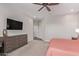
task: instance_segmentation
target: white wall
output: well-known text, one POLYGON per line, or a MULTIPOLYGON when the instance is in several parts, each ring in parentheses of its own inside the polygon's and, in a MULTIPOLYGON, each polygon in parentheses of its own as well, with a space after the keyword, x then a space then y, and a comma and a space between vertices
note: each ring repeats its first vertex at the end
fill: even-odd
POLYGON ((5 4, 0 4, 0 16, 1 14, 0 21, 0 36, 2 36, 2 32, 4 28, 5 30, 6 26, 6 20, 7 18, 11 18, 18 21, 22 21, 23 23, 23 30, 8 30, 8 34, 9 36, 16 35, 20 34, 18 35, 23 34, 28 34, 28 41, 33 40, 33 19, 27 16, 27 14, 25 14, 22 8, 22 7, 19 6, 19 8, 16 4, 16 6, 5 4))
POLYGON ((79 24, 78 20, 79 22, 79 14, 69 14, 67 15, 60 15, 58 16, 59 15, 55 16, 57 15, 53 16, 46 17, 43 21, 42 19, 42 24, 40 24, 45 26, 43 27, 44 26, 40 26, 43 28, 40 28, 44 30, 39 32, 42 34, 40 34, 46 42, 47 41, 48 41, 52 39, 53 38, 66 38, 71 39, 72 37, 76 37, 77 35, 75 31, 76 28, 79 28, 78 22, 79 24))
POLYGON ((67 39, 71 39, 72 37, 77 37, 77 33, 75 31, 76 28, 79 28, 79 13, 66 14, 66 15, 51 15, 51 14, 46 14, 43 19, 41 19, 40 25, 39 25, 39 29, 38 29, 38 26, 37 25, 35 27, 36 30, 35 31, 36 32, 35 35, 37 35, 37 37, 42 38, 43 40, 48 41, 51 40, 52 38, 67 38, 67 39), (48 16, 48 17, 47 16, 48 16), (38 31, 39 30, 39 31, 38 31))
POLYGON ((2 34, 2 32, 5 27, 5 21, 7 17, 8 13, 7 10, 3 4, 0 4, 0 36, 4 36, 2 34))

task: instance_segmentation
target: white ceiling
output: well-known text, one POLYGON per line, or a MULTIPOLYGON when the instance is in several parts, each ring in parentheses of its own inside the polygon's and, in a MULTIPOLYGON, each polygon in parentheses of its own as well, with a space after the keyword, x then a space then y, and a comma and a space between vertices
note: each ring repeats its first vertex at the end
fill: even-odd
POLYGON ((58 15, 63 14, 72 13, 71 10, 72 8, 73 10, 73 12, 78 12, 79 10, 79 3, 60 3, 59 5, 53 6, 49 6, 52 11, 48 12, 45 8, 43 9, 39 12, 38 10, 41 6, 33 4, 26 4, 27 6, 25 7, 27 7, 29 11, 37 13, 50 13, 54 15, 58 15))
POLYGON ((33 17, 37 16, 36 17, 38 16, 39 17, 43 18, 42 17, 46 15, 46 16, 50 14, 53 15, 63 15, 73 13, 77 13, 79 10, 79 3, 60 3, 59 5, 53 6, 49 6, 52 11, 48 12, 50 11, 46 11, 48 10, 44 8, 45 9, 42 9, 39 13, 38 9, 42 6, 38 5, 37 5, 30 3, 17 3, 19 4, 15 3, 12 4, 10 3, 11 4, 7 3, 3 5, 7 6, 8 8, 12 8, 10 9, 17 11, 15 10, 19 10, 16 12, 23 12, 28 14, 33 17), (42 16, 41 17, 41 15, 42 15, 42 16))

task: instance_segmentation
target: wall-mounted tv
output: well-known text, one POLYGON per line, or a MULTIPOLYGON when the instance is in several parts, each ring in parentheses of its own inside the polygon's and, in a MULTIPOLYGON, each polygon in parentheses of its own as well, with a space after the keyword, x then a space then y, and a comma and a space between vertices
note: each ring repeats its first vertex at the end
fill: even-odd
POLYGON ((7 18, 7 28, 6 26, 7 30, 22 30, 23 28, 23 22, 17 21, 13 19, 7 18))

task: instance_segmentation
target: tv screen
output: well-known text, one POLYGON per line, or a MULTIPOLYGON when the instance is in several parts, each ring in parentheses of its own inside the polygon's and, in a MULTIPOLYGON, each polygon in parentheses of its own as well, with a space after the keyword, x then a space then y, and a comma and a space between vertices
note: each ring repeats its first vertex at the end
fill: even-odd
POLYGON ((23 22, 18 21, 11 19, 7 18, 7 30, 22 30, 23 24, 23 22))

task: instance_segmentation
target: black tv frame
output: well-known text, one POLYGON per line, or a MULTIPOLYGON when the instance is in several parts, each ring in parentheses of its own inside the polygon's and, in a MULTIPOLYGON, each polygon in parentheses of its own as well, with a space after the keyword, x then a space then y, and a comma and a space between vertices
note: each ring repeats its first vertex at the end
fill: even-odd
POLYGON ((23 22, 14 20, 15 19, 7 18, 7 24, 6 29, 9 30, 22 30, 23 28, 23 22))

